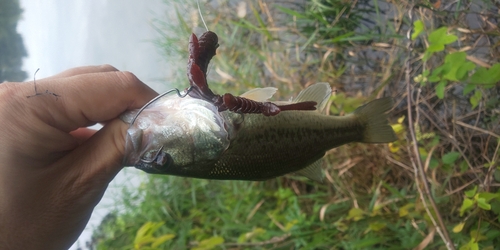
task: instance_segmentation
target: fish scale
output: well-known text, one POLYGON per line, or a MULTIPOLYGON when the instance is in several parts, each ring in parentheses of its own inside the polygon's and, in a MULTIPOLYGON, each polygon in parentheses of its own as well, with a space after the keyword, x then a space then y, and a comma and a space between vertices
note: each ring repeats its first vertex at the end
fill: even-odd
POLYGON ((283 113, 273 117, 265 117, 261 115, 245 115, 251 122, 246 123, 238 132, 238 137, 231 141, 231 145, 215 164, 215 168, 210 173, 210 178, 217 179, 237 179, 246 178, 254 180, 268 179, 288 173, 297 171, 323 157, 327 150, 351 142, 362 140, 362 127, 356 120, 356 116, 338 117, 330 117, 321 115, 316 112, 298 111, 303 114, 297 114, 293 112, 283 113), (324 118, 330 119, 329 123, 337 126, 325 128, 324 118))

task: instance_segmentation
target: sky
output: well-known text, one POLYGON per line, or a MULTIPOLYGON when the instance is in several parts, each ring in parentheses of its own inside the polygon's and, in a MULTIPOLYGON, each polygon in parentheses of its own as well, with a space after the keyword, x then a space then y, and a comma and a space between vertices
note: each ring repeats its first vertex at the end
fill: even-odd
MULTIPOLYGON (((53 75, 70 68, 79 66, 92 65, 110 64, 121 70, 130 71, 158 92, 163 92, 169 89, 169 71, 170 65, 153 42, 160 35, 153 29, 152 20, 157 19, 165 20, 169 15, 169 5, 159 0, 21 0, 21 7, 24 11, 17 30, 23 37, 28 56, 23 63, 23 69, 32 77, 37 68, 41 68, 35 77, 38 79, 53 75)), ((89 223, 77 242, 70 249, 77 249, 79 245, 85 249, 85 241, 89 240, 93 229, 98 226, 103 217, 114 207, 114 201, 119 195, 123 185, 131 187, 138 185, 145 174, 138 170, 132 169, 127 169, 120 172, 110 185, 104 196, 103 200, 96 207, 89 223)))
POLYGON ((169 86, 163 86, 168 80, 168 63, 152 42, 160 37, 157 32, 153 29, 152 22, 155 18, 164 19, 168 14, 168 5, 160 0, 92 0, 48 0, 44 1, 36 0, 21 0, 21 4, 24 11, 18 30, 23 36, 24 42, 28 52, 28 57, 24 62, 24 68, 31 77, 38 67, 37 79, 53 75, 69 68, 86 65, 110 64, 121 70, 127 70, 132 72, 145 82, 151 85, 156 89, 164 90, 169 86))

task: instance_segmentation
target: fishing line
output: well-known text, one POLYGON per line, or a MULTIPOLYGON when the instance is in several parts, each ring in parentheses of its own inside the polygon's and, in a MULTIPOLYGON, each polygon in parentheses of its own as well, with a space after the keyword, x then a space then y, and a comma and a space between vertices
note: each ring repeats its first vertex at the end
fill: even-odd
MULTIPOLYGON (((199 13, 201 19, 208 33, 209 30, 207 25, 205 21, 202 13, 201 10, 199 2, 199 0, 197 0, 197 6, 199 13)), ((211 71, 213 67, 213 65, 209 65, 209 69, 208 67, 206 74, 207 76, 211 71)))
POLYGON ((197 5, 200 16, 203 23, 207 31, 209 31, 208 27, 207 26, 205 21, 201 12, 200 3, 199 5, 199 0, 197 0, 197 5))

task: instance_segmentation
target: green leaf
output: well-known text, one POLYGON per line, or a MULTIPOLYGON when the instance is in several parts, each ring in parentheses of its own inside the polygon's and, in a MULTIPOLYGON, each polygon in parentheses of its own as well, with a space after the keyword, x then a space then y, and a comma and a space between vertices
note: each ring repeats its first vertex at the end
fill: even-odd
POLYGON ((433 55, 433 52, 430 52, 426 50, 424 53, 424 56, 422 57, 422 61, 425 62, 433 55))
POLYGON ((469 79, 470 83, 475 84, 493 85, 499 82, 500 80, 500 63, 496 63, 489 69, 483 67, 479 67, 475 73, 469 79))
POLYGON ((424 23, 420 20, 418 20, 414 22, 414 26, 413 33, 411 36, 411 40, 415 40, 424 30, 424 23))
POLYGON ((438 67, 433 70, 431 75, 429 78, 429 82, 438 82, 442 80, 442 75, 446 73, 448 65, 446 64, 444 64, 438 67))
POLYGON ((491 205, 487 202, 485 198, 477 198, 477 202, 479 207, 485 210, 491 210, 491 205))
POLYGON ((194 250, 208 250, 213 249, 217 246, 223 243, 224 243, 224 238, 223 238, 219 236, 214 236, 210 238, 202 241, 200 243, 197 247, 191 248, 194 250))
POLYGON ((471 239, 467 244, 462 246, 461 248, 460 246, 460 250, 479 250, 479 247, 477 242, 473 239, 471 239))
POLYGON ((477 242, 479 241, 486 240, 487 238, 486 236, 477 230, 471 230, 469 233, 470 237, 475 241, 477 242))
POLYGON ((474 94, 474 95, 471 96, 469 100, 472 106, 472 109, 475 109, 478 105, 482 98, 482 92, 480 90, 476 90, 474 94))
POLYGON ((403 217, 409 215, 409 209, 416 207, 414 203, 409 203, 405 205, 400 208, 399 209, 399 217, 403 217))
POLYGON ((491 211, 497 215, 500 215, 500 200, 492 200, 490 204, 492 205, 492 209, 491 211))
POLYGON ((436 86, 436 94, 439 99, 443 99, 444 98, 446 83, 447 82, 443 80, 439 82, 436 86))
POLYGON ((255 238, 266 233, 266 230, 262 228, 258 227, 257 227, 252 230, 252 231, 244 233, 243 233, 239 236, 237 241, 238 243, 242 243, 255 238))
POLYGON ((466 161, 461 161, 459 165, 460 171, 460 173, 465 173, 468 169, 468 165, 466 161))
POLYGON ((347 219, 353 219, 355 221, 361 220, 363 218, 363 214, 364 214, 363 210, 362 210, 358 208, 353 208, 349 210, 348 214, 347 219))
POLYGON ((149 243, 151 243, 155 241, 155 238, 151 236, 147 235, 149 236, 143 236, 139 238, 136 238, 136 240, 134 240, 134 246, 136 249, 140 249, 145 245, 149 243))
POLYGON ((135 248, 139 248, 144 245, 148 243, 154 242, 157 239, 151 235, 164 224, 164 222, 156 222, 158 223, 152 222, 145 222, 141 227, 136 233, 136 236, 134 240, 134 244, 135 248))
POLYGON ((369 224, 369 229, 372 231, 377 232, 383 229, 387 226, 386 223, 382 222, 373 222, 369 224))
POLYGON ((302 13, 298 12, 295 11, 290 9, 278 6, 274 6, 283 12, 292 16, 296 16, 295 17, 304 19, 308 17, 302 13))
POLYGON ((429 146, 433 147, 438 145, 440 142, 440 138, 439 136, 435 136, 429 144, 429 146))
POLYGON ((436 52, 438 52, 444 50, 444 45, 442 44, 430 44, 427 49, 426 51, 431 53, 436 52))
POLYGON ((428 78, 429 82, 439 82, 441 79, 441 77, 437 75, 433 75, 428 78))
POLYGON ((492 199, 496 199, 500 200, 500 193, 481 192, 478 195, 479 198, 483 198, 488 202, 492 200, 492 199))
POLYGON ((137 238, 138 237, 141 237, 147 234, 148 234, 148 233, 151 229, 154 224, 153 222, 147 222, 143 224, 136 233, 137 238))
POLYGON ((448 54, 445 58, 445 61, 443 65, 439 67, 441 71, 436 73, 442 73, 442 78, 452 81, 459 81, 463 80, 467 75, 468 77, 468 72, 475 68, 475 64, 467 60, 466 59, 466 55, 467 56, 465 52, 457 52, 448 54))
POLYGON ((469 190, 464 192, 467 197, 469 198, 473 198, 475 195, 477 191, 477 187, 478 188, 476 184, 473 189, 469 190))
POLYGON ((172 239, 175 238, 176 235, 174 234, 166 234, 161 236, 156 238, 156 239, 151 245, 152 248, 158 248, 159 245, 163 244, 163 243, 172 239))
POLYGON ((298 222, 298 220, 294 220, 287 222, 284 228, 284 231, 287 232, 291 230, 293 226, 295 226, 298 222))
POLYGON ((349 39, 356 33, 352 32, 348 32, 344 34, 331 39, 330 41, 333 43, 337 43, 343 41, 349 41, 349 39))
POLYGON ((458 39, 458 37, 454 35, 447 35, 443 37, 441 41, 444 45, 453 43, 454 42, 458 39))
POLYGON ((454 233, 458 233, 462 231, 465 224, 465 222, 462 222, 458 224, 453 228, 452 232, 453 231, 454 233))
POLYGON ((352 243, 351 247, 354 249, 373 249, 373 245, 374 246, 383 242, 387 240, 383 238, 364 237, 360 240, 358 240, 352 243))
POLYGON ((441 41, 442 37, 446 35, 447 31, 447 27, 442 27, 440 28, 435 30, 430 33, 429 36, 428 41, 429 39, 429 43, 434 44, 443 44, 439 41, 441 41))
POLYGON ((260 28, 261 33, 267 37, 267 39, 272 40, 272 36, 268 29, 266 24, 264 22, 257 10, 252 6, 254 5, 250 5, 250 7, 255 17, 259 24, 261 29, 260 28))
POLYGON ((472 84, 466 84, 466 85, 463 90, 463 95, 466 95, 476 89, 476 85, 472 84))
POLYGON ((476 67, 477 66, 473 63, 469 61, 464 62, 459 68, 456 73, 456 76, 458 80, 463 80, 468 76, 468 72, 474 70, 476 67))
POLYGON ((429 167, 430 169, 434 169, 439 166, 439 161, 433 156, 432 156, 429 163, 429 167))
MULTIPOLYGON (((435 30, 429 34, 429 43, 432 45, 440 45, 444 50, 444 45, 452 43, 456 41, 457 40, 457 36, 447 34, 447 27, 442 27, 436 30, 435 30)), ((442 50, 437 50, 439 51, 443 50, 441 49, 442 50)))
POLYGON ((460 156, 460 153, 458 152, 453 151, 448 153, 444 155, 443 154, 442 160, 444 164, 452 165, 460 156))
POLYGON ((460 209, 460 216, 462 217, 466 211, 470 210, 474 204, 474 201, 468 198, 464 198, 464 200, 460 209))

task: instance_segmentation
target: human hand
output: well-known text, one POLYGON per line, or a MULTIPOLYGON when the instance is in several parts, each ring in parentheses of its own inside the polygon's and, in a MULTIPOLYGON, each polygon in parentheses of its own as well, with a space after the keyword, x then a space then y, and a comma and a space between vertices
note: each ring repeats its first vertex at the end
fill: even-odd
POLYGON ((34 94, 33 83, 0 83, 0 120, 2 124, 0 131, 0 249, 68 249, 81 233, 89 219, 93 209, 101 198, 108 184, 121 169, 121 163, 125 146, 125 136, 128 125, 116 118, 124 111, 139 108, 158 94, 144 84, 131 73, 118 71, 109 65, 84 67, 71 69, 52 77, 37 80, 37 87, 40 92, 46 90, 58 94, 59 98, 49 94, 27 97, 34 94), (104 127, 97 132, 86 127, 98 123, 105 123, 104 127))

